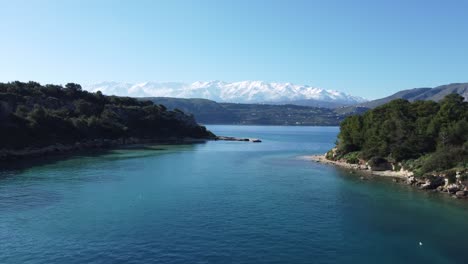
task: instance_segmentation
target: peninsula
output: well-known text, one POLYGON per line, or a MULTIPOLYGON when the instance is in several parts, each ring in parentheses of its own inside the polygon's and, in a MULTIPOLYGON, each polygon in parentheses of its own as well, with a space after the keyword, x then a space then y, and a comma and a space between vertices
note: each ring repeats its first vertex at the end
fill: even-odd
POLYGON ((336 147, 322 156, 313 156, 312 160, 336 165, 350 169, 369 172, 375 175, 386 176, 401 178, 406 183, 425 190, 431 190, 449 193, 455 198, 467 198, 468 194, 468 104, 463 97, 457 94, 450 94, 439 102, 427 101, 416 101, 411 103, 403 99, 398 99, 371 110, 362 115, 353 115, 346 118, 341 124, 336 147))
POLYGON ((7 160, 30 156, 37 156, 93 148, 103 148, 121 145, 154 142, 175 142, 211 139, 215 139, 215 135, 202 126, 198 125, 193 116, 186 114, 179 110, 168 110, 165 106, 155 104, 150 101, 143 101, 128 97, 106 96, 98 91, 94 93, 84 91, 79 84, 69 83, 64 86, 56 85, 41 85, 36 82, 16 82, 0 83, 0 160, 7 160))

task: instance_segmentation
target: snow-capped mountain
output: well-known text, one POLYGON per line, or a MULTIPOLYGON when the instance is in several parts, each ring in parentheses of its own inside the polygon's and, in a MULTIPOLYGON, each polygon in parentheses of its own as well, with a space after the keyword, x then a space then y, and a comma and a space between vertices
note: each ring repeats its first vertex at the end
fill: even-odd
POLYGON ((364 98, 349 95, 342 92, 313 87, 306 85, 297 85, 289 83, 280 83, 257 81, 246 81, 229 83, 221 81, 208 81, 206 82, 198 81, 193 83, 169 82, 154 82, 132 83, 108 82, 103 82, 90 85, 84 87, 86 90, 94 92, 99 90, 105 94, 112 95, 139 97, 166 97, 189 98, 203 98, 221 102, 248 103, 277 103, 300 102, 307 105, 307 101, 326 103, 328 102, 334 105, 348 105, 365 102, 364 98))

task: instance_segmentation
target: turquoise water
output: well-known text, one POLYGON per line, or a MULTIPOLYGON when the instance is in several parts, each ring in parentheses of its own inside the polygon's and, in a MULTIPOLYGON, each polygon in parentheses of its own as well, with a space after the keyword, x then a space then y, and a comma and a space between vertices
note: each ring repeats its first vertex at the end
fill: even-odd
POLYGON ((324 152, 333 146, 339 128, 313 127, 209 126, 218 135, 257 137, 262 139, 264 143, 228 142, 210 142, 203 144, 171 146, 152 146, 152 148, 115 150, 101 155, 85 155, 28 166, 0 170, 0 263, 460 263, 467 263, 468 204, 439 195, 416 191, 387 180, 361 181, 356 177, 333 167, 298 159, 302 155, 324 152))

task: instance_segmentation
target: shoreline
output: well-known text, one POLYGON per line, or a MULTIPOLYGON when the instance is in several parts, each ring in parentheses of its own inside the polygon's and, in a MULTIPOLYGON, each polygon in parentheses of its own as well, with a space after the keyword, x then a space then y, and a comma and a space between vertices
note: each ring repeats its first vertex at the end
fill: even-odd
POLYGON ((410 172, 404 171, 392 171, 388 170, 382 171, 373 171, 368 169, 366 165, 352 164, 347 163, 339 161, 334 161, 326 159, 324 155, 307 155, 302 158, 320 163, 333 165, 350 170, 363 172, 368 173, 375 176, 380 176, 384 177, 397 178, 404 180, 406 180, 413 175, 410 172))
POLYGON ((42 147, 34 147, 19 149, 0 149, 0 162, 5 162, 32 159, 43 158, 62 155, 71 155, 85 151, 106 150, 124 147, 129 147, 150 144, 166 144, 170 145, 183 144, 201 143, 214 139, 212 138, 188 138, 190 137, 178 138, 174 137, 168 138, 163 138, 145 139, 129 137, 131 138, 109 139, 95 139, 82 141, 71 144, 64 144, 58 143, 42 147))
POLYGON ((19 149, 0 149, 0 163, 22 160, 48 158, 46 157, 65 155, 72 155, 76 153, 91 151, 108 150, 119 148, 137 147, 152 144, 174 145, 183 144, 187 144, 204 143, 208 141, 235 141, 252 142, 257 143, 262 141, 256 138, 241 138, 222 136, 215 136, 204 138, 180 137, 154 138, 137 138, 133 137, 114 139, 92 139, 66 144, 58 143, 40 147, 30 147, 19 149))
MULTIPOLYGON (((424 178, 416 178, 413 173, 405 170, 395 171, 386 170, 382 171, 372 171, 366 165, 352 164, 340 161, 334 161, 326 159, 325 155, 319 155, 311 155, 301 156, 300 158, 314 162, 336 166, 352 172, 357 171, 360 173, 368 174, 370 176, 374 176, 393 179, 393 182, 413 187, 415 189, 428 192, 434 192, 450 196, 456 199, 462 199, 468 201, 468 188, 466 185, 448 184, 445 178, 440 178, 437 180, 431 180, 424 178)), ((364 181, 373 177, 367 177, 361 176, 360 179, 364 181)))

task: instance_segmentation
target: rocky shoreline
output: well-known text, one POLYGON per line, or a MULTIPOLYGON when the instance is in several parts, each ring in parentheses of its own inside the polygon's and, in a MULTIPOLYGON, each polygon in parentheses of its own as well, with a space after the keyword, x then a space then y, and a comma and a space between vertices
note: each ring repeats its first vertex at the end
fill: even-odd
POLYGON ((175 137, 163 138, 146 139, 131 137, 130 138, 110 139, 96 139, 77 142, 73 144, 64 144, 58 143, 43 147, 33 147, 15 150, 9 149, 0 149, 0 162, 19 160, 24 159, 41 157, 64 154, 71 154, 82 151, 91 150, 100 150, 109 149, 127 146, 146 144, 172 144, 195 143, 204 142, 211 139, 209 138, 205 139, 193 138, 179 138, 175 137))
POLYGON ((398 171, 388 170, 372 170, 368 165, 362 164, 350 164, 343 161, 335 161, 326 159, 325 155, 313 155, 309 156, 305 156, 306 159, 325 164, 329 164, 343 168, 348 170, 361 172, 362 175, 368 175, 359 177, 363 180, 370 179, 368 176, 390 177, 394 182, 412 186, 420 190, 443 193, 449 195, 453 198, 460 199, 464 199, 468 201, 468 186, 467 182, 460 179, 460 175, 456 175, 456 181, 451 183, 446 175, 437 175, 430 178, 420 177, 415 177, 412 172, 407 171, 402 168, 398 171))

